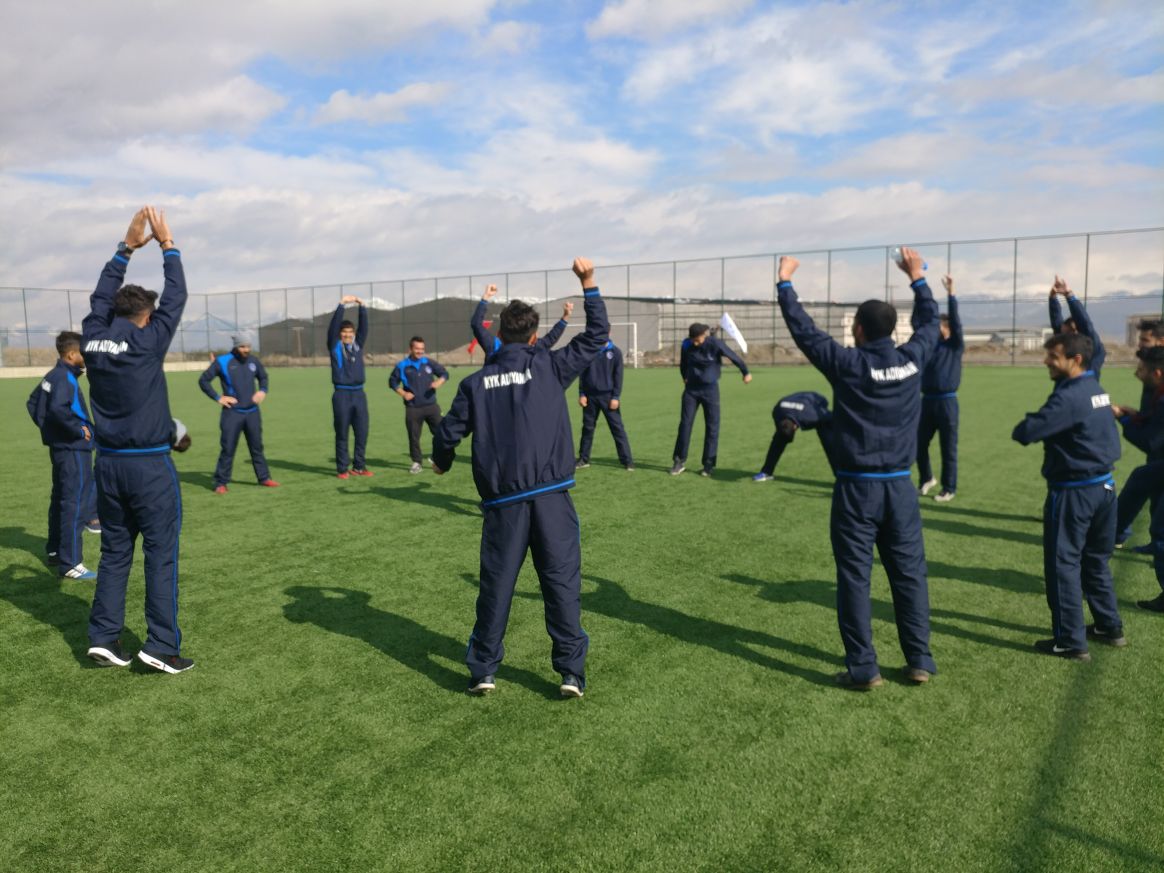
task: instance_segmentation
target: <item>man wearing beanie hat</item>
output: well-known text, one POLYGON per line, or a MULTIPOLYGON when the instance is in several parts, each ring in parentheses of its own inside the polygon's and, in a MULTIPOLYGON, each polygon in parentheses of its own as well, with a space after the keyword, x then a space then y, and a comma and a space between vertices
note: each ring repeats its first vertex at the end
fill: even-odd
POLYGON ((220 417, 221 450, 214 476, 214 493, 225 494, 232 475, 233 460, 240 434, 244 434, 256 476, 260 485, 267 487, 278 487, 278 483, 272 479, 263 453, 260 405, 266 397, 268 385, 267 372, 257 357, 251 355, 251 338, 249 332, 242 331, 232 337, 232 348, 230 352, 216 357, 199 379, 199 386, 206 395, 223 407, 220 417), (221 380, 222 394, 217 392, 212 383, 217 378, 221 380))

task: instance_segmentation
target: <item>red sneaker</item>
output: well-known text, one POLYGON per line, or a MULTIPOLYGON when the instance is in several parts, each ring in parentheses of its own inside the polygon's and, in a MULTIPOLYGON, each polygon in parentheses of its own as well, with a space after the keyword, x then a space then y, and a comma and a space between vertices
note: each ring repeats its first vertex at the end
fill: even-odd
POLYGON ((279 483, 272 479, 268 479, 259 483, 260 486, 272 488, 279 487, 279 483))
POLYGON ((350 474, 347 470, 337 473, 337 478, 344 480, 349 479, 350 474))
POLYGON ((220 485, 214 488, 214 494, 226 494, 228 490, 225 485, 220 485))
POLYGON ((356 476, 366 477, 370 477, 374 475, 373 472, 367 469, 354 469, 351 471, 351 475, 356 476))

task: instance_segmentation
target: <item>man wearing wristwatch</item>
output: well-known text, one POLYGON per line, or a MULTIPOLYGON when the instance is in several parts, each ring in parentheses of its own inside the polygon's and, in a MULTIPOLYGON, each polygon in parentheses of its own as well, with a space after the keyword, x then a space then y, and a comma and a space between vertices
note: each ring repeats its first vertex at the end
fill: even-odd
POLYGON ((89 656, 103 666, 128 666, 132 658, 121 648, 127 584, 138 533, 142 535, 145 566, 147 636, 137 656, 147 666, 165 673, 180 673, 193 666, 193 661, 180 655, 182 638, 178 625, 178 546, 181 523, 181 497, 177 474, 169 455, 174 426, 169 406, 163 363, 186 304, 187 292, 181 259, 162 212, 146 206, 133 217, 124 241, 105 267, 90 300, 91 310, 82 323, 82 352, 88 374, 97 453, 95 474, 102 527, 102 554, 89 622, 89 656), (157 293, 122 281, 133 252, 155 238, 162 248, 165 285, 159 306, 157 293))

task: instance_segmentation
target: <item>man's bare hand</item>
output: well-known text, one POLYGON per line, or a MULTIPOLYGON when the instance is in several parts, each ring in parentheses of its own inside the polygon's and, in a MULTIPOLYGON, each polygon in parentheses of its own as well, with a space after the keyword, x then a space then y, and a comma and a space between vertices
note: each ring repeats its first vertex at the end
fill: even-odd
POLYGON ((1070 293, 1066 281, 1056 274, 1052 288, 1052 294, 1060 294, 1067 297, 1070 293))
POLYGON ((941 281, 944 288, 949 296, 955 296, 954 283, 953 277, 947 274, 942 277, 941 281))
POLYGON ((618 410, 620 406, 620 400, 616 398, 612 398, 610 402, 610 408, 613 412, 613 410, 618 410))
POLYGON ((752 380, 752 375, 749 373, 743 375, 743 380, 744 384, 749 384, 752 380))
POLYGON ((588 405, 588 398, 584 395, 579 395, 579 405, 585 409, 588 405))
POLYGON ((924 277, 924 267, 925 263, 920 253, 913 249, 906 247, 902 247, 901 252, 901 260, 898 264, 901 270, 909 275, 911 281, 915 281, 924 277))
POLYGON ((85 441, 92 441, 92 435, 90 429, 86 426, 82 424, 82 430, 85 441))
POLYGON ((166 220, 164 210, 159 210, 151 206, 146 208, 147 215, 152 231, 152 235, 159 243, 163 250, 173 247, 173 239, 166 220))
POLYGON ((267 395, 266 391, 260 390, 253 395, 253 398, 256 404, 261 404, 267 395))
POLYGON ((498 292, 498 286, 495 284, 489 284, 486 288, 483 295, 483 300, 491 300, 498 292))
POLYGON ((589 289, 597 287, 594 277, 594 267, 590 259, 579 257, 574 260, 572 267, 574 273, 579 278, 584 289, 589 289))
POLYGON ((149 207, 143 207, 133 216, 125 237, 125 243, 132 249, 137 249, 145 245, 153 236, 149 226, 148 211, 149 207))
POLYGON ((778 276, 780 282, 790 281, 792 276, 798 268, 800 262, 795 257, 789 256, 780 256, 779 263, 778 276))
POLYGON ((341 303, 345 305, 350 305, 354 304, 359 305, 363 305, 363 300, 357 296, 351 295, 346 295, 341 299, 341 303))
POLYGON ((225 408, 230 408, 237 405, 238 401, 235 397, 224 395, 218 399, 218 403, 225 408))
POLYGON ((412 401, 415 397, 415 393, 405 390, 401 395, 406 401, 412 401))
POLYGON ((443 378, 437 378, 431 385, 431 389, 434 391, 440 388, 444 384, 446 383, 447 379, 443 378))
POLYGON ((572 313, 574 306, 573 302, 566 302, 563 307, 562 320, 568 320, 572 313))

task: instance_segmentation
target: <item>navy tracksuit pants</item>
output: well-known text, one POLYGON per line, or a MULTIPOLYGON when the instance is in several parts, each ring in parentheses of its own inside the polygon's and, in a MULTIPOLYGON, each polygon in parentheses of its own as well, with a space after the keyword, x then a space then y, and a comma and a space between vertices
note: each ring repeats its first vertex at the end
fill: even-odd
POLYGON ((270 478, 269 469, 263 452, 261 414, 258 407, 254 407, 250 412, 239 412, 224 407, 220 416, 221 449, 214 476, 214 486, 226 485, 231 481, 234 456, 241 434, 245 436, 253 467, 258 481, 263 482, 270 478))
POLYGON ((880 673, 872 639, 870 581, 875 545, 889 580, 900 645, 908 665, 937 673, 929 646, 930 631, 927 574, 920 511, 916 492, 907 474, 898 478, 884 479, 838 478, 834 486, 830 530, 836 566, 838 623, 846 654, 845 662, 852 679, 864 683, 880 673))
POLYGON ((720 407, 718 383, 686 389, 683 393, 681 404, 681 417, 673 455, 675 461, 686 461, 693 426, 697 409, 702 406, 704 412, 705 430, 702 464, 705 469, 713 469, 716 465, 720 416, 720 407))
POLYGON ((528 551, 532 554, 544 601, 546 628, 552 640, 551 661, 556 672, 584 677, 588 638, 581 626, 581 558, 579 521, 568 492, 553 492, 530 500, 484 510, 480 559, 480 589, 476 605, 476 621, 468 645, 466 660, 472 679, 495 674, 504 656, 503 641, 518 574, 528 551))
POLYGON ((127 584, 139 533, 143 541, 147 636, 142 648, 155 655, 179 654, 181 637, 177 622, 178 606, 178 547, 182 516, 181 496, 177 473, 167 453, 144 455, 99 454, 96 465, 98 507, 102 524, 101 559, 87 633, 93 645, 105 645, 119 639, 124 627, 127 584))
POLYGON ((45 552, 58 555, 61 575, 83 562, 82 535, 86 523, 98 517, 96 506, 96 489, 93 473, 92 452, 58 448, 49 448, 52 467, 52 486, 48 516, 48 535, 45 552))
POLYGON ((1122 542, 1130 537, 1132 524, 1146 503, 1150 503, 1154 518, 1161 493, 1164 489, 1164 461, 1150 461, 1133 470, 1120 491, 1117 504, 1117 541, 1122 542))
POLYGON ((1155 548, 1154 555, 1154 565, 1157 581, 1164 594, 1164 500, 1159 500, 1153 509, 1149 532, 1155 548))
MULTIPOLYGON (((787 446, 792 443, 795 437, 795 431, 791 438, 786 438, 777 430, 773 437, 761 471, 769 476, 773 475, 775 468, 787 446)), ((826 421, 817 426, 816 431, 823 450, 830 461, 831 467, 831 424, 826 421)), ((774 413, 773 418, 779 426, 780 419, 774 413)))
POLYGON ((1044 568, 1047 599, 1051 612, 1053 637, 1060 647, 1081 650, 1088 649, 1082 602, 1086 599, 1097 627, 1108 632, 1119 631, 1122 627, 1108 561, 1114 548, 1116 528, 1116 496, 1114 483, 1108 482, 1077 487, 1049 488, 1044 508, 1044 568))
POLYGON ((357 470, 363 470, 366 466, 365 452, 369 428, 369 418, 366 394, 363 389, 349 389, 336 387, 333 393, 332 401, 335 436, 335 453, 337 472, 343 473, 348 469, 349 463, 357 470), (354 430, 354 454, 349 461, 348 442, 348 429, 354 430))
POLYGON ((587 462, 590 457, 597 420, 600 412, 604 415, 614 440, 619 461, 624 466, 633 465, 633 460, 628 438, 621 417, 620 409, 610 409, 611 395, 587 395, 587 406, 583 408, 581 435, 579 449, 579 459, 587 462))
POLYGON ((929 446, 936 432, 939 438, 942 464, 940 483, 943 491, 955 492, 957 485, 957 451, 959 412, 957 397, 952 395, 923 396, 919 424, 917 461, 921 485, 934 478, 929 456, 929 446))

